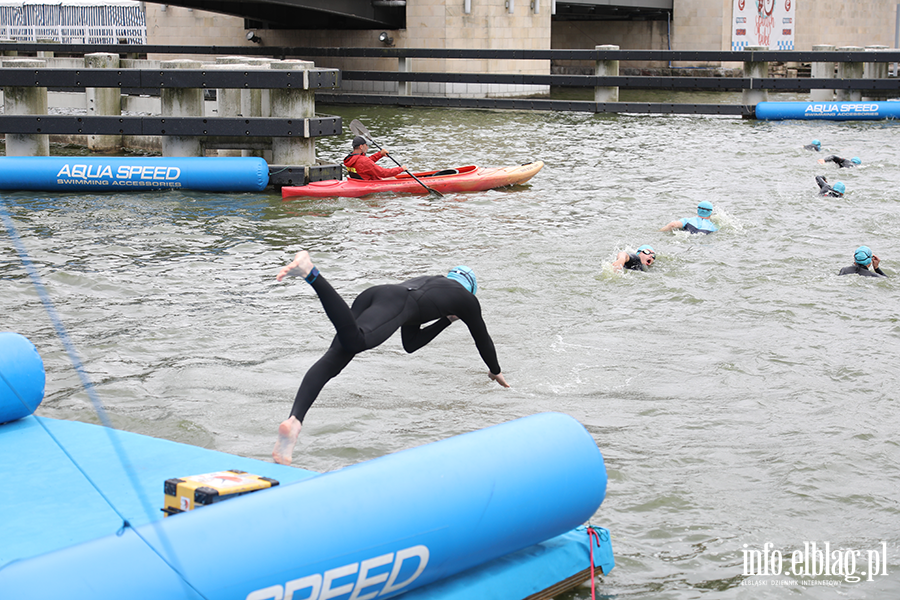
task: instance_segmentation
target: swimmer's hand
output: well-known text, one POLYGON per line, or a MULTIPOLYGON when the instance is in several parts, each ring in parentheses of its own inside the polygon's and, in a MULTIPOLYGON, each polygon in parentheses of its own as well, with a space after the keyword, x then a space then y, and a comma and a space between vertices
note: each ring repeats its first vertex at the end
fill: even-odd
POLYGON ((489 376, 491 380, 495 381, 503 387, 508 388, 510 387, 506 381, 502 373, 494 374, 489 372, 489 376))
POLYGON ((879 268, 880 260, 877 256, 873 255, 872 258, 872 265, 874 270, 876 270, 879 268))
POLYGON ((448 319, 451 323, 458 320, 460 318, 455 315, 448 315, 447 317, 448 319))

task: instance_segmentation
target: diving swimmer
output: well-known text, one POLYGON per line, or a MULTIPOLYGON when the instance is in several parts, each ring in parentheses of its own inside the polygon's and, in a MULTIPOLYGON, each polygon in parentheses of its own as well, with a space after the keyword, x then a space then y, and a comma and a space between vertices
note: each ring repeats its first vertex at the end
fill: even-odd
POLYGON ((276 278, 279 282, 288 277, 303 277, 316 292, 329 319, 335 327, 336 335, 327 351, 307 372, 296 395, 289 418, 279 425, 278 436, 272 455, 275 462, 289 466, 305 415, 326 383, 341 372, 357 354, 379 346, 400 328, 403 348, 408 354, 425 346, 454 321, 461 320, 466 324, 482 359, 489 369, 488 377, 503 387, 509 387, 501 371, 494 345, 482 317, 480 304, 476 297, 477 281, 470 267, 460 266, 453 269, 445 276, 422 276, 397 284, 380 285, 368 288, 359 294, 349 307, 313 264, 307 251, 297 252, 294 260, 281 269, 276 278), (420 325, 431 322, 425 328, 420 325))

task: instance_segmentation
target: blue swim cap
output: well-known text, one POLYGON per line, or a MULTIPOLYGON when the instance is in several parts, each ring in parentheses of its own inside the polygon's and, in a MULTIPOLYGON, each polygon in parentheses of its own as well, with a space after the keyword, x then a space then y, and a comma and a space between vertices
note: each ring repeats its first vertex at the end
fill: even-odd
POLYGON ((821 147, 821 142, 817 139, 813 139, 811 145, 816 147, 818 148, 821 147))
POLYGON ((637 247, 636 253, 639 254, 646 250, 650 252, 651 254, 655 256, 655 250, 649 245, 643 245, 638 248, 637 247))
POLYGON ((710 216, 713 210, 713 205, 707 201, 703 201, 698 204, 697 210, 698 216, 705 217, 710 216))
POLYGON ((457 266, 448 273, 447 277, 458 282, 474 295, 477 291, 477 280, 472 269, 466 266, 457 266))
POLYGON ((861 160, 857 157, 853 157, 851 160, 851 162, 858 165, 859 164, 861 164, 861 160))
POLYGON ((854 252, 854 258, 856 263, 861 265, 868 266, 872 261, 872 252, 870 248, 866 246, 861 246, 854 252))
POLYGON ((838 191, 841 195, 842 194, 844 193, 846 188, 844 183, 839 181, 840 182, 836 182, 833 188, 837 193, 838 191))

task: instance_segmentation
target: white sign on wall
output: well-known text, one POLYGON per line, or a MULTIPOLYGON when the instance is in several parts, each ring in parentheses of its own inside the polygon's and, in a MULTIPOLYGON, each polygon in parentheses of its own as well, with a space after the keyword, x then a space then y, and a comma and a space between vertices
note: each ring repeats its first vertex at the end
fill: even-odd
POLYGON ((746 46, 765 46, 773 50, 794 50, 795 15, 794 0, 734 0, 732 30, 732 50, 739 50, 746 46))

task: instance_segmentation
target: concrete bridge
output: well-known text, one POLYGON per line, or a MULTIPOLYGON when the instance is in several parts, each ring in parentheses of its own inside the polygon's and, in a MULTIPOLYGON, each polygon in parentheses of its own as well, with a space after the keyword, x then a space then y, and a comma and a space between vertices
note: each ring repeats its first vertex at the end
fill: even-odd
MULTIPOLYGON (((382 29, 394 30, 406 28, 406 0, 253 0, 249 1, 227 0, 176 0, 168 5, 221 13, 246 19, 250 28, 279 29, 316 29, 349 30, 382 29)), ((671 18, 674 0, 544 0, 546 7, 557 20, 602 21, 665 21, 671 18)), ((532 3, 536 0, 519 0, 523 4, 532 3)), ((470 8, 471 0, 464 0, 470 8)))

